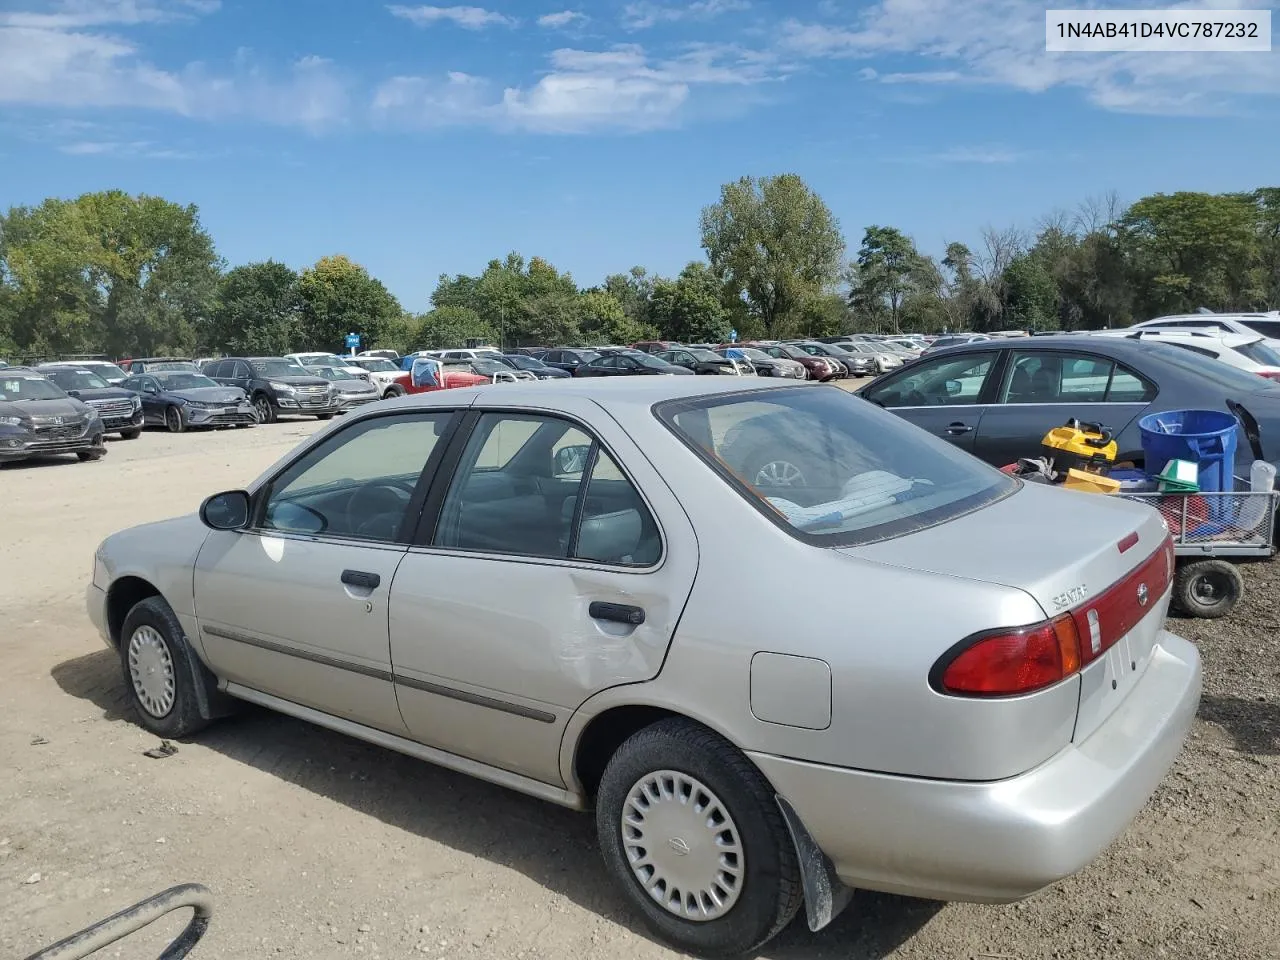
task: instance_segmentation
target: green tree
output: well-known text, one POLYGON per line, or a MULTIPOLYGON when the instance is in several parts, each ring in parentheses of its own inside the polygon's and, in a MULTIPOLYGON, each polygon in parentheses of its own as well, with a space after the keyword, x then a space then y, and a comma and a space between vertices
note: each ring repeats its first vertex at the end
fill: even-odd
POLYGON ((837 220, 823 201, 795 174, 760 178, 746 177, 722 187, 719 201, 701 211, 701 237, 713 271, 726 284, 729 297, 744 300, 760 319, 764 332, 774 336, 799 322, 805 304, 831 290, 838 280, 844 247, 837 220))
POLYGON ((623 306, 612 294, 598 290, 581 292, 573 301, 574 317, 580 336, 585 342, 623 345, 647 339, 652 332, 651 328, 632 319, 626 312, 623 306))
POLYGON ((341 255, 320 258, 315 265, 301 272, 298 284, 301 306, 300 334, 305 348, 342 351, 347 333, 359 333, 370 341, 378 340, 386 324, 395 322, 402 310, 396 298, 362 266, 341 255))
POLYGON ((613 274, 606 277, 601 289, 615 298, 622 306, 624 311, 630 320, 639 325, 647 325, 651 323, 650 310, 650 302, 653 292, 655 281, 642 266, 634 266, 626 273, 613 274))
POLYGON ((650 315, 656 328, 663 338, 686 343, 716 343, 726 341, 732 325, 722 297, 722 283, 705 263, 693 261, 686 266, 675 280, 661 279, 655 282, 651 297, 650 315))
POLYGON ((901 331, 902 304, 914 290, 914 282, 918 277, 920 256, 910 238, 895 228, 873 225, 866 229, 856 260, 855 268, 850 273, 850 306, 893 334, 901 331))
POLYGON ((1010 329, 1053 329, 1058 321, 1058 288, 1053 277, 1040 259, 1029 255, 1021 255, 1014 259, 1003 271, 1004 291, 1003 317, 1010 329))
POLYGON ((463 346, 470 339, 489 341, 497 339, 493 327, 470 307, 451 305, 437 307, 431 311, 418 317, 412 327, 411 341, 408 345, 408 349, 440 349, 463 346))
POLYGON ((301 300, 298 275, 285 264, 270 260, 236 267, 222 277, 204 346, 234 354, 280 354, 295 349, 299 339, 301 300))
POLYGON ((1240 309, 1253 301, 1250 276, 1260 254, 1256 206, 1240 194, 1177 193, 1152 195, 1135 202, 1118 221, 1119 239, 1129 260, 1131 274, 1138 293, 1138 311, 1150 315, 1189 312, 1201 306, 1216 310, 1240 309))

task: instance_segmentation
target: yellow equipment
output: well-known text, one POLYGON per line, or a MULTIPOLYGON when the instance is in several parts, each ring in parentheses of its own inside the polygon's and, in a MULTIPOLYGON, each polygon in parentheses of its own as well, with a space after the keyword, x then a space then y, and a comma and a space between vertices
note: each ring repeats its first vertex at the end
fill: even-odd
POLYGON ((1064 489, 1070 489, 1083 492, 1112 494, 1118 491, 1121 486, 1120 481, 1095 473, 1070 467, 1063 483, 1064 489))
POLYGON ((1085 423, 1073 418, 1063 426, 1052 429, 1042 439, 1043 454, 1052 461, 1054 469, 1061 475, 1077 471, 1086 471, 1092 474, 1106 475, 1116 458, 1118 449, 1110 431, 1098 423, 1085 423))

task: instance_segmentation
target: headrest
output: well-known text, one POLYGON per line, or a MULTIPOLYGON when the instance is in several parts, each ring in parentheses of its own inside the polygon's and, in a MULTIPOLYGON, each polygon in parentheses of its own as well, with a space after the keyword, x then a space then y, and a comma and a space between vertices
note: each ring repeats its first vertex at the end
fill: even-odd
POLYGON ((617 562, 627 560, 639 547, 643 527, 640 513, 634 509, 627 509, 588 518, 583 518, 579 534, 576 554, 579 558, 607 562, 617 562))

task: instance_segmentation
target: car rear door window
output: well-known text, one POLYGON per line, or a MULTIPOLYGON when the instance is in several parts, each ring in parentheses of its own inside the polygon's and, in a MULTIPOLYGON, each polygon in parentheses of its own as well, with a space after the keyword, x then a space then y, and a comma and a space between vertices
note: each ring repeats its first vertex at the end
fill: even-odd
POLYGON ((391 543, 409 533, 407 525, 417 520, 408 514, 413 494, 453 412, 442 412, 367 418, 327 439, 286 469, 269 485, 261 511, 260 528, 267 531, 391 543))
POLYGON ((1046 351, 1018 351, 1013 353, 998 400, 1005 404, 1059 404, 1119 402, 1147 402, 1155 396, 1155 387, 1131 370, 1105 357, 1046 351))
POLYGON ((661 551, 656 522, 631 482, 604 448, 582 428, 561 418, 486 412, 475 425, 444 500, 431 545, 438 547, 533 558, 578 559, 624 566, 647 566, 656 562, 661 551))

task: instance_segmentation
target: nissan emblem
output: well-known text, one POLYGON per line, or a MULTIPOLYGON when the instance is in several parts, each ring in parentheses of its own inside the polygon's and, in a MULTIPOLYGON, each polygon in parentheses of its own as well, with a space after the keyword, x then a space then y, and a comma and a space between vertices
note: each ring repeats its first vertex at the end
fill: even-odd
POLYGON ((1137 598, 1140 605, 1145 607, 1147 605, 1149 592, 1146 583, 1140 583, 1137 590, 1137 598))

